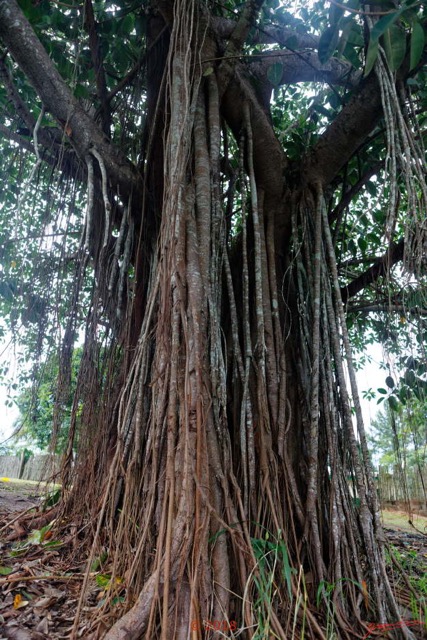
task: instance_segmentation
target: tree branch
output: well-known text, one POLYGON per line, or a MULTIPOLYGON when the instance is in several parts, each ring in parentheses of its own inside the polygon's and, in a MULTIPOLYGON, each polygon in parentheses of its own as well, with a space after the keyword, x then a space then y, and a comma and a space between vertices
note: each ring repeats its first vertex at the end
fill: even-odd
POLYGON ((264 0, 247 0, 238 20, 235 24, 228 40, 219 70, 222 76, 222 81, 220 89, 220 96, 222 96, 227 88, 230 81, 234 73, 235 67, 235 60, 231 60, 241 53, 242 48, 246 40, 254 20, 263 4, 264 0))
POLYGON ((317 52, 272 51, 259 54, 256 60, 248 62, 252 73, 262 79, 268 78, 268 71, 273 65, 282 64, 282 75, 276 84, 290 84, 302 82, 323 82, 353 87, 358 86, 362 75, 360 71, 355 70, 351 64, 332 58, 326 63, 322 65, 319 61, 317 52))
POLYGON ((93 146, 101 153, 110 178, 115 184, 120 186, 123 195, 129 194, 140 182, 140 178, 135 167, 128 161, 119 149, 110 144, 108 140, 93 120, 84 110, 62 78, 25 17, 15 0, 0 0, 0 37, 42 100, 45 106, 61 125, 70 139, 72 145, 82 160, 93 146))
POLYGON ((427 309, 416 307, 410 307, 406 305, 399 304, 377 303, 367 302, 348 307, 347 309, 347 313, 362 313, 366 314, 370 313, 387 312, 392 312, 401 314, 402 316, 411 315, 415 315, 419 317, 427 317, 427 309))
POLYGON ((369 180, 373 176, 377 174, 384 166, 384 160, 376 163, 366 171, 366 173, 349 189, 345 193, 338 204, 334 208, 329 216, 329 222, 332 223, 337 220, 343 210, 349 205, 352 200, 369 180))
MULTIPOLYGON (((285 27, 272 25, 268 25, 261 28, 257 27, 249 39, 250 44, 278 44, 285 47, 289 40, 292 50, 297 49, 308 48, 312 49, 318 47, 319 38, 310 34, 301 34, 291 27, 287 26, 285 27)), ((219 17, 212 17, 212 24, 216 32, 221 39, 228 39, 236 26, 236 21, 219 17)))
POLYGON ((397 243, 392 243, 386 253, 374 265, 358 276, 351 282, 341 289, 341 296, 344 304, 351 298, 381 277, 386 275, 392 266, 403 259, 404 247, 404 240, 402 239, 397 243))
POLYGON ((323 186, 328 185, 335 177, 341 169, 350 159, 355 151, 374 128, 382 114, 381 94, 375 74, 370 74, 346 105, 320 138, 316 144, 308 153, 306 159, 302 164, 301 175, 304 184, 320 181, 323 186))
POLYGON ((26 138, 16 133, 11 131, 8 127, 0 123, 0 133, 6 138, 14 142, 24 149, 34 154, 35 152, 34 145, 26 138))
POLYGON ((97 31, 97 25, 91 0, 85 0, 83 10, 84 20, 84 24, 89 36, 89 45, 91 53, 92 62, 94 69, 97 89, 97 93, 100 103, 99 111, 100 111, 103 132, 110 138, 111 117, 107 99, 108 95, 103 63, 101 55, 101 48, 97 31))

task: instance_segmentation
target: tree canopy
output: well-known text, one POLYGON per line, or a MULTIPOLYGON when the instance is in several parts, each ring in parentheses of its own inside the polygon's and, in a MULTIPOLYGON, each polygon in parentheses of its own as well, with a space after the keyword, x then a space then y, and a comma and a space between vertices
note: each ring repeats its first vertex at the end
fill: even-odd
MULTIPOLYGON (((396 621, 401 616, 385 565, 384 538, 354 372, 368 341, 379 340, 396 353, 411 348, 417 362, 425 361, 426 318, 427 192, 425 164, 427 6, 425 2, 381 0, 372 5, 356 0, 304 3, 293 1, 97 0, 0 0, 0 147, 2 151, 0 213, 0 308, 5 325, 23 345, 21 358, 39 369, 53 357, 59 362, 51 436, 56 443, 74 383, 69 429, 62 465, 63 501, 53 509, 59 526, 81 524, 88 565, 72 635, 78 637, 93 557, 107 549, 112 575, 121 578, 89 625, 107 639, 209 637, 207 621, 235 622, 248 638, 329 637, 330 624, 339 638, 366 637, 370 622, 396 621), (73 351, 84 334, 81 362, 74 380, 73 351)), ((401 634, 410 639, 412 632, 402 622, 401 634)), ((396 403, 405 403, 404 395, 392 394, 396 403)))

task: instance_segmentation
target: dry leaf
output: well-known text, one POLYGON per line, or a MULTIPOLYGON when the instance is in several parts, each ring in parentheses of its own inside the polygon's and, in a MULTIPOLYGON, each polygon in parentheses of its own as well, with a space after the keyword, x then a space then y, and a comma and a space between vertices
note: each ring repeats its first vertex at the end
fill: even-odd
POLYGON ((21 594, 17 594, 14 599, 13 606, 15 609, 19 608, 19 606, 23 599, 21 594))
POLYGON ((56 602, 56 598, 51 596, 47 596, 49 597, 43 597, 38 600, 34 603, 34 608, 37 609, 44 609, 49 607, 56 602))
POLYGON ((49 632, 49 623, 47 618, 45 617, 39 622, 35 630, 46 635, 47 636, 49 632))

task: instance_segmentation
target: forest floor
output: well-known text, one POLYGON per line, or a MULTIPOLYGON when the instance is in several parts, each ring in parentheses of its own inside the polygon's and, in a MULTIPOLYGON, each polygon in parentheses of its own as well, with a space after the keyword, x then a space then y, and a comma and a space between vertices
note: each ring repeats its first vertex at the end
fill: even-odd
MULTIPOLYGON (((0 640, 64 640, 69 639, 86 565, 85 557, 79 557, 76 532, 70 529, 70 535, 60 540, 53 539, 50 520, 55 517, 54 508, 49 512, 50 505, 46 504, 46 491, 52 496, 58 488, 40 483, 0 478, 0 640), (69 550, 74 547, 74 562, 69 550)), ((401 606, 402 618, 411 622, 413 632, 416 638, 426 638, 426 627, 416 620, 427 620, 427 517, 394 509, 382 511, 382 519, 387 538, 388 564, 393 575, 394 588, 401 606), (418 604, 415 603, 414 593, 418 594, 418 604), (402 578, 400 568, 404 570, 406 578, 402 578)), ((83 618, 90 619, 91 614, 98 610, 109 587, 108 567, 93 566, 83 610, 83 618)), ((77 637, 89 640, 94 637, 83 621, 77 637)))

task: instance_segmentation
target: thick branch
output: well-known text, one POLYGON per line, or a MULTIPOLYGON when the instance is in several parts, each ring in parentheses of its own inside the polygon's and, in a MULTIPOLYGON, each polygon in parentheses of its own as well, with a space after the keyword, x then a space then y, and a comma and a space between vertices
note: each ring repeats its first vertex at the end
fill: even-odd
POLYGON ((392 266, 403 259, 404 247, 404 241, 403 239, 396 243, 392 243, 386 253, 371 267, 357 277, 351 282, 341 289, 341 295, 343 303, 347 303, 348 299, 353 297, 358 293, 374 282, 378 280, 378 278, 386 275, 392 266))
POLYGON ((400 304, 378 303, 367 302, 352 306, 347 308, 347 313, 361 313, 363 314, 385 312, 390 313, 398 313, 402 316, 414 315, 417 317, 427 317, 427 309, 400 304))
POLYGON ((0 0, 0 37, 42 100, 45 106, 63 127, 78 155, 83 159, 93 146, 101 153, 110 178, 115 184, 121 187, 123 195, 128 194, 138 183, 138 175, 135 168, 123 155, 120 150, 111 145, 99 128, 84 110, 58 72, 15 0, 0 0))
POLYGON ((219 68, 222 77, 222 81, 220 87, 220 96, 222 97, 230 81, 234 74, 236 63, 236 56, 240 55, 243 46, 249 33, 251 27, 262 5, 264 0, 247 0, 245 6, 240 15, 239 20, 235 23, 226 46, 223 58, 219 68))
POLYGON ((341 169, 350 159, 355 151, 374 128, 382 114, 381 96, 376 75, 371 74, 354 96, 350 100, 320 138, 303 163, 301 173, 302 178, 306 184, 319 181, 325 186, 331 182, 341 169))
POLYGON ((247 0, 243 9, 240 14, 238 21, 234 23, 234 27, 231 31, 227 45, 225 55, 233 55, 240 51, 247 38, 249 32, 264 1, 265 0, 247 0))
MULTIPOLYGON (((319 40, 318 37, 308 34, 303 34, 299 33, 289 26, 284 27, 271 25, 268 25, 261 28, 256 28, 248 41, 252 44, 256 44, 260 43, 267 44, 272 44, 276 43, 284 47, 289 42, 291 50, 305 48, 317 48, 319 40)), ((223 39, 228 39, 236 26, 236 21, 218 17, 213 17, 212 22, 217 34, 223 39)))
POLYGON ((97 29, 97 25, 91 0, 85 0, 84 9, 84 23, 88 33, 92 62, 94 68, 97 88, 97 94, 100 101, 100 110, 103 131, 109 138, 110 134, 111 119, 107 99, 108 94, 101 52, 101 47, 98 36, 97 29))
POLYGON ((16 133, 11 131, 9 128, 0 123, 0 133, 6 138, 12 141, 17 144, 22 148, 32 153, 35 153, 34 145, 27 139, 16 133))
POLYGON ((381 161, 376 163, 365 172, 362 176, 352 187, 347 190, 339 202, 335 207, 329 216, 329 222, 332 223, 337 220, 343 210, 348 207, 353 198, 356 196, 370 178, 378 173, 384 166, 384 162, 381 161))
MULTIPOLYGON (((239 66, 233 79, 230 83, 223 99, 223 111, 226 120, 238 140, 243 125, 242 120, 242 100, 246 100, 249 104, 251 109, 251 118, 254 154, 254 167, 258 186, 265 191, 266 205, 266 212, 273 213, 268 209, 272 202, 278 203, 283 199, 284 183, 282 177, 288 162, 282 147, 275 134, 268 115, 262 107, 258 98, 243 68, 239 66)), ((220 73, 218 77, 220 87, 222 83, 222 76, 220 73)))
POLYGON ((269 68, 273 65, 282 64, 282 74, 280 79, 278 79, 278 84, 289 84, 303 82, 325 82, 329 84, 336 84, 350 87, 354 87, 359 84, 361 77, 361 72, 355 70, 351 64, 332 58, 325 64, 320 64, 317 52, 305 52, 276 51, 264 53, 260 55, 261 61, 258 57, 255 61, 250 62, 250 71, 261 79, 266 79, 269 68))

